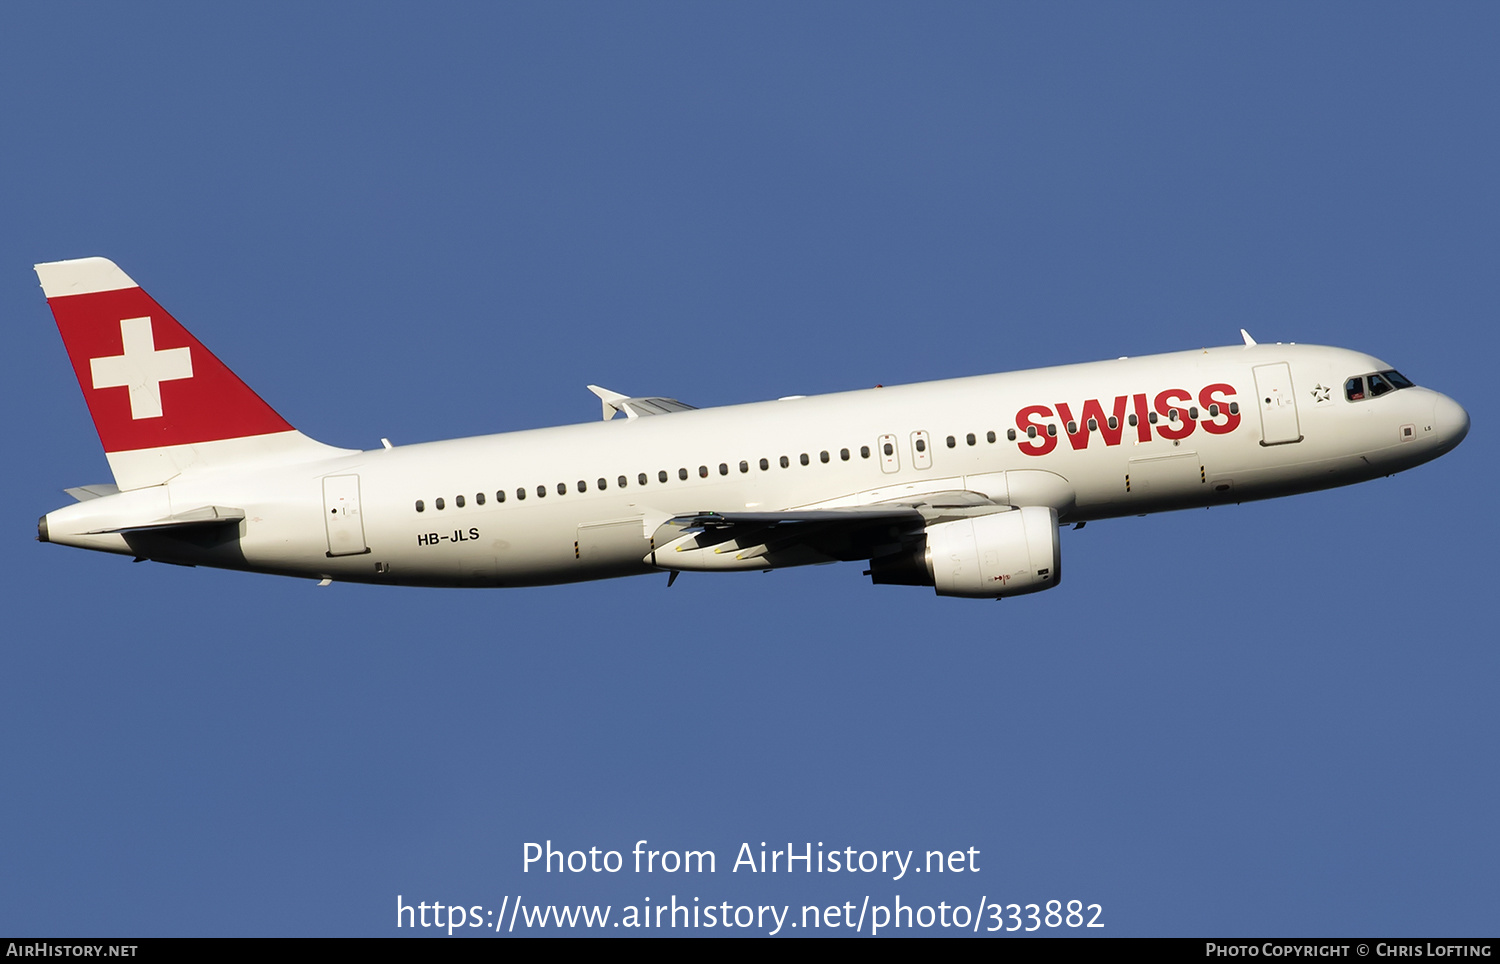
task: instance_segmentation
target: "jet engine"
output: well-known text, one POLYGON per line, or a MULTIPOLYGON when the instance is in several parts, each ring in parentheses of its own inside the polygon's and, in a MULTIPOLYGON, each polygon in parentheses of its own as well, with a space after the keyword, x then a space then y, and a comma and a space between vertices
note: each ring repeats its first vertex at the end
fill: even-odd
POLYGON ((940 596, 995 598, 1027 594, 1051 588, 1060 582, 1060 546, 1057 511, 1049 507, 1029 506, 1010 511, 930 525, 924 530, 922 542, 907 550, 871 560, 872 583, 932 586, 940 596))

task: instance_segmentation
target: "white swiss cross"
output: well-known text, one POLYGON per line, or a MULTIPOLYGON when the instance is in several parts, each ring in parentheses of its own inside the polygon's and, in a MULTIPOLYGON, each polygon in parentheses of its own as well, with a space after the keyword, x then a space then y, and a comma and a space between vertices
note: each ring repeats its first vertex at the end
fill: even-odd
POLYGON ((150 317, 121 319, 120 323, 123 345, 123 355, 93 358, 90 362, 94 389, 128 386, 132 420, 159 417, 163 414, 160 391, 160 382, 189 378, 193 376, 190 349, 185 347, 156 351, 150 317))

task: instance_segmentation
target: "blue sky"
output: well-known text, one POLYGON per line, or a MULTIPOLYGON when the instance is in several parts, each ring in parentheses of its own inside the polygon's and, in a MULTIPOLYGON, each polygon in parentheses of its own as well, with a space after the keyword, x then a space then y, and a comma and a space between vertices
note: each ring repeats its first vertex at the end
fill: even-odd
POLYGON ((0 709, 0 932, 46 935, 395 935, 396 895, 415 903, 715 903, 1100 903, 1105 935, 1495 935, 1497 834, 1493 515, 1482 495, 1497 463, 1482 387, 1494 382, 1500 93, 1492 6, 1356 4, 262 5, 13 4, 0 15, 0 300, 11 336, 0 401, 12 415, 0 561, 7 610, 0 709), (1239 335, 1364 349, 1468 407, 1474 430, 1454 454, 1389 480, 1267 503, 1100 523, 1064 533, 1065 581, 1054 592, 992 604, 868 584, 857 564, 734 576, 692 575, 498 592, 376 589, 147 564, 33 543, 34 519, 109 473, 30 265, 96 254, 116 260, 297 427, 328 443, 364 447, 591 420, 599 410, 585 383, 710 405, 1233 343, 1239 335), (978 849, 978 873, 913 876, 730 873, 740 843, 869 850, 978 849), (521 869, 525 842, 627 852, 642 838, 658 849, 713 849, 717 874, 539 874, 521 869))

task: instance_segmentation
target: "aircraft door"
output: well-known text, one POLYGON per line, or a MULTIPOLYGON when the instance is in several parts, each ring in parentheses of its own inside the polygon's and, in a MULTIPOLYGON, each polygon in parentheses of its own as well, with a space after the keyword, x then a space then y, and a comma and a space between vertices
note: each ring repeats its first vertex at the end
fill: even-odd
POLYGON ((327 556, 332 557, 368 553, 361 515, 359 475, 328 476, 323 479, 324 503, 324 515, 328 545, 327 556))
POLYGON ((911 433, 912 453, 913 466, 918 469, 926 469, 931 467, 932 463, 931 443, 928 432, 919 430, 911 433))
POLYGON ((893 434, 879 436, 878 443, 878 452, 882 471, 888 474, 898 472, 900 468, 899 455, 897 451, 897 437, 893 434))
POLYGON ((1263 439, 1261 444, 1265 446, 1298 442, 1302 440, 1289 366, 1286 362, 1253 367, 1253 371, 1257 389, 1257 401, 1261 416, 1263 439))

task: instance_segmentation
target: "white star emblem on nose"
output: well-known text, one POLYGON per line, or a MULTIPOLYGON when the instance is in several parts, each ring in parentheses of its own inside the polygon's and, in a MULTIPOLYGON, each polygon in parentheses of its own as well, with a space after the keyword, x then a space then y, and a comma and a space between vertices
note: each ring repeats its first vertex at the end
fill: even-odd
POLYGON ((1310 391, 1316 402, 1325 402, 1330 400, 1330 393, 1331 389, 1319 383, 1310 391))
POLYGON ((190 349, 186 347, 161 350, 155 349, 151 317, 121 319, 120 324, 123 346, 122 355, 93 358, 90 363, 94 389, 128 387, 132 420, 161 417, 163 413, 160 391, 160 382, 190 378, 193 374, 190 349))

